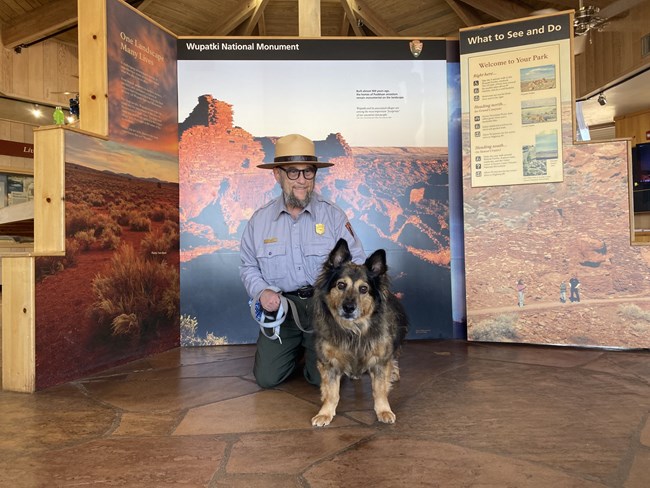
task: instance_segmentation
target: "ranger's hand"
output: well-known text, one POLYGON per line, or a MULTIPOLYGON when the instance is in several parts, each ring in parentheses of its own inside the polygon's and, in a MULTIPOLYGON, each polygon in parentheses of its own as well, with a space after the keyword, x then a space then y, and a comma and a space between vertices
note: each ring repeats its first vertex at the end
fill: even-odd
POLYGON ((265 289, 261 294, 259 299, 263 309, 269 312, 274 312, 278 310, 280 303, 280 294, 269 289, 265 289))

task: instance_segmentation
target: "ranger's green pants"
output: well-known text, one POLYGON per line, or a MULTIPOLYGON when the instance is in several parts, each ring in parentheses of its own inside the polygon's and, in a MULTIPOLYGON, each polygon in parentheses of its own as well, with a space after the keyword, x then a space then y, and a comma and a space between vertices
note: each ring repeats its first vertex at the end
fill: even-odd
MULTIPOLYGON (((316 354, 313 343, 313 334, 301 331, 297 326, 293 317, 293 313, 290 308, 286 318, 280 327, 281 344, 277 339, 273 340, 269 339, 260 332, 257 342, 257 347, 253 372, 259 386, 266 388, 271 388, 285 381, 294 371, 304 351, 305 365, 303 371, 304 376, 309 383, 316 386, 320 386, 320 375, 316 366, 316 354)), ((286 296, 295 303, 302 328, 311 332, 310 309, 313 298, 302 299, 294 295, 286 296)))

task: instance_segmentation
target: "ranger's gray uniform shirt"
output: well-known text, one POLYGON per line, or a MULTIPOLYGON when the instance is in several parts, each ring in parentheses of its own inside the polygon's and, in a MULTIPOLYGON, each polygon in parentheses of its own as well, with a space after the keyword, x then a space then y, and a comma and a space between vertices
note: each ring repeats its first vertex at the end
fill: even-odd
POLYGON ((288 212, 282 195, 266 204, 255 212, 249 221, 242 235, 240 250, 241 263, 240 268, 240 276, 249 296, 253 298, 270 286, 275 286, 286 292, 293 291, 303 286, 314 284, 324 262, 340 238, 346 238, 354 262, 362 264, 366 257, 360 241, 354 233, 346 215, 341 209, 313 191, 310 203, 294 220, 288 212))

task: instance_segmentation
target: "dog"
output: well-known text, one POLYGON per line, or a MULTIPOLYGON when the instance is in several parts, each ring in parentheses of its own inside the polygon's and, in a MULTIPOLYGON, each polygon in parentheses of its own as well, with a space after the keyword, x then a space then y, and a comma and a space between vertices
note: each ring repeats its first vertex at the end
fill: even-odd
POLYGON ((340 396, 340 381, 343 374, 356 379, 366 372, 370 374, 374 401, 374 409, 380 422, 392 424, 396 418, 387 400, 392 382, 399 379, 398 355, 408 329, 408 320, 403 306, 389 288, 389 278, 387 274, 386 253, 383 249, 377 250, 362 265, 354 264, 346 240, 340 239, 327 258, 315 283, 312 317, 317 364, 321 377, 321 409, 311 420, 313 426, 320 427, 329 425, 335 415, 340 396))

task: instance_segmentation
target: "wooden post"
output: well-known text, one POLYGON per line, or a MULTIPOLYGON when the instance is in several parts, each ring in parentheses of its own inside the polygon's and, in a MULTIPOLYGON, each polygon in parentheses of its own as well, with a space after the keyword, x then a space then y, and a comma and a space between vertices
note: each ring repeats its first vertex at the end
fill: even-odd
POLYGON ((299 0, 299 37, 321 37, 321 9, 320 0, 299 0))
POLYGON ((35 273, 35 257, 11 257, 3 260, 2 271, 2 282, 11 284, 3 289, 2 306, 2 389, 20 392, 35 392, 35 273))
POLYGON ((107 51, 107 31, 106 4, 105 0, 78 0, 78 50, 80 83, 79 88, 80 102, 80 129, 102 136, 108 136, 108 96, 107 51))
POLYGON ((17 256, 3 258, 2 263, 2 282, 7 285, 3 287, 2 306, 2 389, 21 392, 34 392, 36 387, 35 314, 35 255, 65 255, 65 210, 64 206, 65 136, 65 129, 57 126, 35 129, 34 178, 34 248, 28 257, 17 256))
POLYGON ((64 186, 65 176, 65 129, 58 127, 35 129, 34 136, 34 234, 34 254, 39 255, 63 255, 65 251, 65 190, 64 186))

